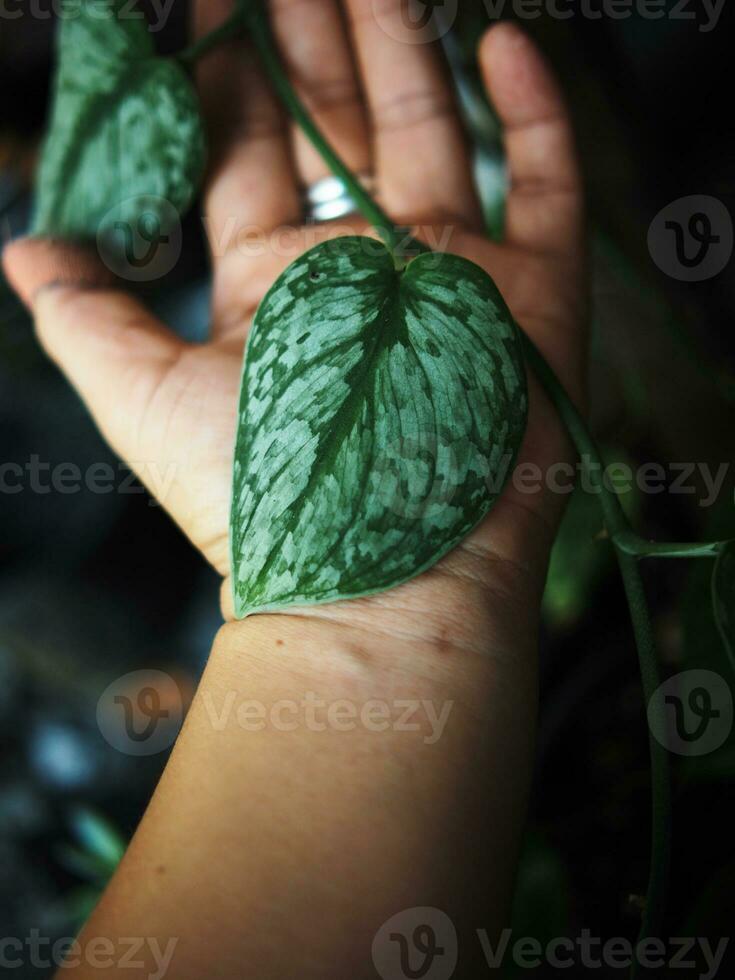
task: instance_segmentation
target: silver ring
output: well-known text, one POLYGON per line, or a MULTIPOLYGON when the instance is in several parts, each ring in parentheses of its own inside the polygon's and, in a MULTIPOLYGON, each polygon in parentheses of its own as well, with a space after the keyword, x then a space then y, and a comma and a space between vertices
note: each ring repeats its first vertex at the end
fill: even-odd
MULTIPOLYGON (((340 178, 330 175, 317 181, 304 190, 304 211, 307 219, 314 222, 323 222, 333 220, 355 213, 358 209, 345 184, 340 178)), ((370 175, 362 174, 357 177, 367 192, 371 192, 374 186, 374 179, 370 175)))

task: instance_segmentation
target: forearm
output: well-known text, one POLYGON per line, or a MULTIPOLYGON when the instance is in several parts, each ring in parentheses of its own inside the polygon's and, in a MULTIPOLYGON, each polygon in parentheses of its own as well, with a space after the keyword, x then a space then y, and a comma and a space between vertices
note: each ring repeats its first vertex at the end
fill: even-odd
MULTIPOLYGON (((416 640, 313 618, 262 616, 223 627, 180 738, 147 813, 114 880, 81 936, 82 956, 73 976, 94 976, 83 951, 94 938, 153 937, 161 950, 177 939, 168 975, 184 980, 190 977, 331 978, 374 976, 370 945, 383 922, 408 907, 436 906, 450 915, 460 935, 460 972, 468 952, 478 953, 477 928, 496 932, 504 926, 526 796, 535 708, 535 654, 529 626, 520 624, 518 637, 488 636, 484 652, 416 640)), ((148 941, 135 958, 146 963, 131 975, 149 976, 158 969, 148 941)))

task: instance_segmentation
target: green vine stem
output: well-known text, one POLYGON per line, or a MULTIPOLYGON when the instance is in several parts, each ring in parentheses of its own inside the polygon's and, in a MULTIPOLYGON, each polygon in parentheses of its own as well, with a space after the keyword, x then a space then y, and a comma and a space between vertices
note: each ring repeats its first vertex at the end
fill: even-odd
POLYGON ((176 60, 189 69, 195 62, 220 45, 244 32, 246 25, 241 11, 236 9, 223 23, 208 34, 200 38, 177 54, 176 60))
POLYGON ((377 231, 393 255, 398 269, 403 268, 407 263, 405 252, 408 243, 414 249, 417 243, 402 229, 396 226, 329 143, 315 123, 290 81, 282 65, 273 41, 266 11, 260 0, 239 0, 241 14, 245 19, 264 67, 280 99, 335 176, 343 182, 356 206, 365 218, 377 231))
POLYGON ((260 0, 239 0, 235 11, 223 24, 179 53, 177 60, 188 66, 225 41, 248 29, 263 64, 277 94, 292 117, 299 125, 334 175, 343 182, 356 206, 370 224, 375 228, 393 255, 398 268, 404 267, 407 262, 405 255, 406 248, 426 250, 424 246, 412 239, 406 231, 395 225, 333 148, 316 125, 294 88, 282 66, 273 41, 266 11, 260 0))
MULTIPOLYGON (((582 460, 586 461, 590 480, 597 484, 607 529, 614 545, 629 607, 638 655, 645 703, 656 717, 649 717, 649 745, 652 793, 651 850, 650 874, 639 939, 661 937, 668 880, 671 846, 670 833, 672 813, 668 752, 653 735, 653 730, 666 731, 665 719, 662 715, 663 705, 651 700, 660 683, 653 633, 646 599, 637 561, 641 545, 646 547, 649 555, 651 546, 632 532, 616 494, 606 487, 601 475, 604 469, 597 447, 584 421, 555 374, 531 340, 524 333, 523 338, 527 359, 559 414, 582 460), (621 546, 620 541, 637 546, 630 553, 621 546)), ((636 977, 641 969, 635 957, 631 976, 636 977)))

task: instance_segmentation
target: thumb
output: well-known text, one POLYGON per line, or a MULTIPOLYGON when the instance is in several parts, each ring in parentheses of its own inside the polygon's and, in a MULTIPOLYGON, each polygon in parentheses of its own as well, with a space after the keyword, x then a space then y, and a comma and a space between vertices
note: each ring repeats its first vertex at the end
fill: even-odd
POLYGON ((88 407, 98 426, 115 451, 134 468, 144 449, 140 444, 143 419, 157 389, 188 346, 173 334, 130 295, 114 287, 114 280, 94 255, 81 247, 48 239, 28 238, 12 242, 3 252, 3 264, 8 281, 32 312, 40 341, 52 360, 57 363, 88 407))

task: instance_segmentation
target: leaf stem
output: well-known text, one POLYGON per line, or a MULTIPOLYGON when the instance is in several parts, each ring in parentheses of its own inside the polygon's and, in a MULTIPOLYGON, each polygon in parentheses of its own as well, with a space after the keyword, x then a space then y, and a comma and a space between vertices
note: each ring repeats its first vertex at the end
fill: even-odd
MULTIPOLYGON (((645 701, 650 712, 660 714, 664 707, 651 700, 660 683, 652 626, 637 560, 638 552, 631 553, 620 545, 624 541, 630 548, 631 542, 647 543, 633 534, 618 498, 605 484, 602 475, 604 469, 598 449, 584 421, 553 371, 530 339, 523 334, 523 340, 528 360, 558 412, 569 433, 591 481, 597 484, 607 528, 615 549, 629 607, 638 656, 645 701)), ((639 939, 661 937, 671 848, 670 835, 672 809, 668 751, 654 738, 651 720, 666 730, 663 718, 649 719, 649 748, 651 771, 652 810, 651 831, 651 860, 646 899, 639 939)), ((638 976, 639 968, 635 959, 631 976, 638 976)))
MULTIPOLYGON (((653 697, 661 683, 649 610, 636 558, 617 550, 618 563, 623 581, 638 652, 640 672, 649 728, 649 752, 651 772, 651 847, 649 873, 645 903, 638 939, 662 938, 670 867, 672 811, 670 766, 667 750, 653 735, 653 731, 667 731, 667 723, 663 699, 653 697)), ((634 956, 631 977, 636 978, 641 970, 638 958, 634 956)))
POLYGON ((702 543, 657 542, 644 539, 632 531, 628 530, 614 535, 613 542, 617 548, 629 555, 640 558, 716 558, 724 547, 727 542, 721 541, 702 543))
POLYGON ((176 55, 176 60, 185 66, 190 67, 211 50, 244 32, 245 25, 241 10, 236 10, 223 23, 208 34, 198 39, 176 55))
POLYGON ((398 269, 406 265, 405 253, 408 245, 413 249, 418 245, 405 230, 396 226, 364 187, 331 145, 315 123, 295 90, 282 66, 274 45, 266 13, 261 0, 240 0, 240 12, 245 18, 264 67, 280 99, 335 176, 342 180, 357 208, 376 230, 394 256, 398 269))

